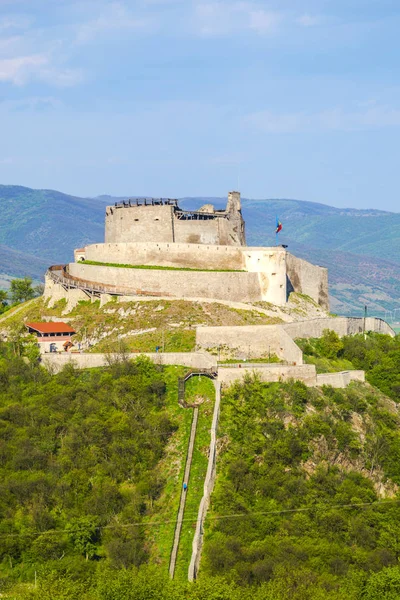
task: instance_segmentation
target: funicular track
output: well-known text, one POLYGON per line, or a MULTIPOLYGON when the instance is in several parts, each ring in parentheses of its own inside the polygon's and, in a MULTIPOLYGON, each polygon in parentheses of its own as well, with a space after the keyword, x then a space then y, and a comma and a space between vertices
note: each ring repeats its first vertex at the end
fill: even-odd
POLYGON ((192 404, 188 404, 185 399, 185 384, 191 377, 203 375, 215 380, 217 375, 216 369, 198 369, 189 371, 184 377, 178 380, 178 402, 184 408, 192 408, 193 411, 190 434, 186 456, 184 476, 181 486, 180 500, 175 527, 174 538, 170 556, 169 573, 171 578, 174 578, 180 539, 185 509, 187 492, 183 487, 184 483, 188 484, 190 479, 190 473, 194 447, 195 443, 198 418, 199 407, 192 404))

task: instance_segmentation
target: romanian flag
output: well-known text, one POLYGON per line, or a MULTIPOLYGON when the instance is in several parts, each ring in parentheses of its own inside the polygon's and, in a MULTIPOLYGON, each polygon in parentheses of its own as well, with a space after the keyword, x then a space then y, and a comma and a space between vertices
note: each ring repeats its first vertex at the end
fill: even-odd
POLYGON ((282 229, 282 224, 278 218, 276 220, 276 234, 278 234, 282 229))

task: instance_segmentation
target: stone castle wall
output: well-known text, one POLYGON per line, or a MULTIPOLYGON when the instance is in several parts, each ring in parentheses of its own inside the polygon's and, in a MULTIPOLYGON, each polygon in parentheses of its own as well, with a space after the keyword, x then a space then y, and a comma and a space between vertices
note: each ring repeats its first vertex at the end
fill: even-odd
POLYGON ((314 265, 287 252, 286 262, 288 283, 288 293, 293 291, 307 295, 317 302, 317 303, 326 310, 329 310, 328 278, 328 269, 314 265))
POLYGON ((287 381, 294 379, 302 381, 308 386, 312 387, 316 385, 316 370, 315 365, 298 365, 294 366, 290 365, 270 364, 254 366, 249 367, 243 366, 241 368, 229 367, 223 367, 219 366, 218 373, 218 380, 222 385, 227 387, 242 379, 247 375, 251 376, 256 375, 261 381, 268 382, 274 382, 287 381))
MULTIPOLYGON (((186 299, 207 298, 245 302, 254 302, 269 299, 269 294, 264 281, 264 295, 261 287, 259 273, 204 271, 176 271, 95 266, 79 262, 69 264, 69 271, 71 275, 84 281, 101 284, 105 282, 127 295, 131 294, 168 296, 186 299)), ((281 298, 276 298, 276 304, 282 304, 285 300, 283 293, 281 298)))
POLYGON ((226 211, 215 211, 213 206, 209 205, 207 210, 194 211, 202 218, 194 218, 192 213, 181 210, 176 204, 160 204, 144 203, 136 205, 127 203, 106 208, 105 229, 105 243, 153 242, 184 243, 214 245, 245 246, 245 232, 244 223, 241 213, 240 193, 230 191, 226 211))
MULTIPOLYGON (((64 353, 60 354, 50 353, 41 357, 42 364, 54 372, 59 372, 66 364, 72 364, 77 368, 81 369, 102 367, 107 366, 112 362, 121 359, 120 355, 116 353, 107 354, 103 353, 64 353)), ((155 364, 166 365, 178 365, 201 369, 216 369, 216 359, 207 353, 196 352, 176 353, 171 352, 167 353, 131 353, 128 358, 135 359, 139 356, 144 356, 150 358, 155 364)))
POLYGON ((340 337, 348 335, 352 335, 366 331, 371 331, 386 334, 395 337, 395 332, 386 322, 381 319, 373 317, 366 317, 364 326, 364 318, 346 317, 334 317, 332 318, 325 318, 289 323, 282 326, 292 339, 301 338, 317 338, 322 336, 324 330, 328 329, 336 332, 340 337))
POLYGON ((316 302, 321 301, 321 290, 327 284, 326 269, 316 267, 305 261, 299 261, 301 268, 297 278, 293 277, 296 261, 281 247, 246 247, 176 243, 146 243, 110 243, 89 245, 85 249, 85 260, 94 262, 138 266, 172 267, 177 270, 135 269, 98 265, 90 265, 84 262, 71 263, 68 268, 70 275, 79 279, 96 284, 114 286, 114 293, 137 295, 145 293, 165 295, 182 298, 212 298, 218 300, 245 302, 265 301, 282 307, 287 301, 287 262, 290 258, 292 278, 296 283, 295 291, 307 291, 316 302), (313 288, 300 285, 306 274, 313 280, 313 288), (183 269, 199 269, 197 272, 183 269))
MULTIPOLYGON (((263 301, 280 306, 286 304, 290 290, 308 295, 324 308, 329 307, 327 270, 292 256, 281 246, 272 248, 250 247, 245 246, 245 225, 241 213, 240 192, 229 192, 226 210, 221 211, 208 204, 195 211, 183 211, 174 200, 149 200, 122 202, 106 208, 105 244, 93 244, 75 251, 75 262, 68 265, 69 277, 52 278, 64 287, 68 295, 74 295, 73 287, 82 289, 88 292, 123 295, 163 295, 178 298, 200 298, 241 302, 254 302, 263 301), (109 266, 109 264, 138 266, 173 267, 174 271, 143 269, 131 269, 109 266), (105 263, 104 265, 88 265, 86 261, 105 263)), ((55 296, 60 290, 53 286, 52 292, 55 296)))
POLYGON ((271 355, 275 355, 282 360, 291 363, 299 365, 303 363, 302 352, 292 339, 280 325, 262 325, 258 326, 232 326, 210 327, 196 327, 196 346, 205 350, 210 349, 216 349, 220 346, 230 349, 236 358, 241 359, 245 358, 248 359, 264 357, 271 355))
POLYGON ((149 265, 198 269, 213 269, 244 270, 246 266, 242 249, 238 247, 228 246, 175 243, 116 243, 94 244, 87 246, 85 256, 86 260, 108 263, 135 265, 149 265))

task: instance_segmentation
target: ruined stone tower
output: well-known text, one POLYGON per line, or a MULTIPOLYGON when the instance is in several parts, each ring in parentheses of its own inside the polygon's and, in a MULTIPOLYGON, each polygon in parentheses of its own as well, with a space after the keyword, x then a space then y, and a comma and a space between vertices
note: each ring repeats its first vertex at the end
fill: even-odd
POLYGON ((107 207, 105 223, 105 243, 113 243, 158 242, 237 246, 246 246, 245 233, 245 226, 241 211, 240 192, 229 192, 226 210, 215 210, 214 205, 208 204, 195 211, 189 211, 179 208, 178 201, 168 199, 132 200, 107 207))

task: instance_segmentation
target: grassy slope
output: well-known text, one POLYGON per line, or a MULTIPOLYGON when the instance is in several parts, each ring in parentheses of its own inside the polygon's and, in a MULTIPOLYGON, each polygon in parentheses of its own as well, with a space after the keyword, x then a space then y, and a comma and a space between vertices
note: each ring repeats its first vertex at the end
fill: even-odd
POLYGON ((157 523, 148 528, 146 532, 150 550, 151 562, 160 565, 167 573, 169 565, 169 560, 174 537, 175 521, 179 506, 181 485, 185 464, 186 451, 190 434, 191 418, 191 411, 182 409, 178 404, 177 381, 187 370, 183 367, 167 367, 165 373, 167 384, 167 402, 168 412, 178 425, 177 430, 167 447, 165 455, 159 464, 160 471, 162 472, 166 482, 162 494, 156 501, 154 507, 154 514, 149 523, 157 523))
MULTIPOLYGON (((262 313, 231 308, 217 303, 200 303, 184 301, 156 300, 154 301, 138 301, 122 303, 111 302, 100 308, 99 302, 81 302, 66 317, 68 321, 78 332, 75 337, 76 343, 88 341, 92 344, 91 351, 98 352, 117 351, 121 350, 154 352, 157 345, 167 351, 189 351, 195 348, 195 326, 200 325, 236 325, 269 324, 279 322, 278 318, 268 316, 262 313)), ((65 300, 61 300, 56 307, 49 309, 41 297, 22 308, 18 314, 7 314, 0 324, 3 328, 20 325, 23 320, 35 321, 47 317, 61 317, 66 306, 65 300)))
POLYGON ((177 559, 176 578, 186 580, 192 551, 192 543, 195 530, 199 505, 203 495, 204 481, 207 469, 208 459, 208 450, 210 442, 210 432, 214 405, 215 389, 212 381, 205 377, 193 377, 186 383, 185 392, 185 398, 187 402, 202 402, 199 408, 199 415, 191 471, 186 500, 184 519, 177 559))

